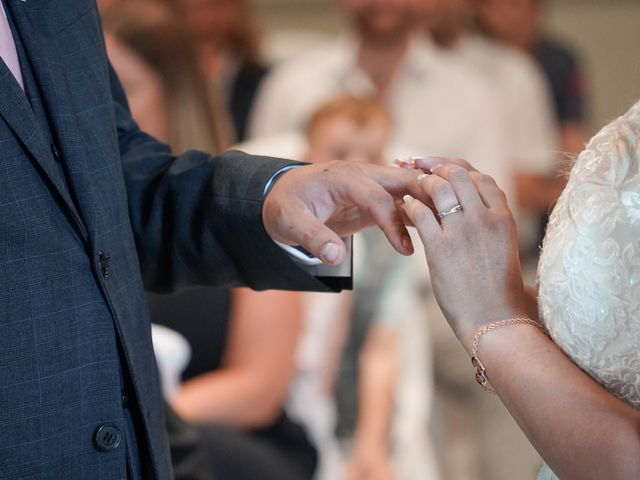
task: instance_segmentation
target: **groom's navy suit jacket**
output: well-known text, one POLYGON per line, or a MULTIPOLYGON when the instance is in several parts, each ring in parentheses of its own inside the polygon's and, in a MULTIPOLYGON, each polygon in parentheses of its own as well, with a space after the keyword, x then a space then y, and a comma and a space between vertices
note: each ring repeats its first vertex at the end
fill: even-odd
POLYGON ((166 147, 138 130, 129 113, 121 87, 108 62, 94 0, 3 0, 16 40, 27 91, 26 95, 0 60, 0 479, 71 479, 171 478, 161 396, 152 348, 144 288, 160 291, 193 284, 246 284, 255 288, 327 289, 327 285, 298 268, 268 237, 259 219, 265 182, 286 162, 231 153, 216 157, 192 151, 175 158, 166 147))

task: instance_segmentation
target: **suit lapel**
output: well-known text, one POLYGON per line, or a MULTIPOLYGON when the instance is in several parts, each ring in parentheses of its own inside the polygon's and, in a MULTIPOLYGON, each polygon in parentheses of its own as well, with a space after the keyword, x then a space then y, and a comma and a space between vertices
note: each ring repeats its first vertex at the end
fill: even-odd
POLYGON ((58 186, 59 175, 55 166, 51 164, 51 152, 46 147, 46 143, 40 134, 35 116, 28 101, 27 97, 20 87, 5 63, 0 61, 0 89, 2 93, 0 97, 0 114, 15 134, 38 162, 54 183, 58 186))
POLYGON ((26 96, 9 70, 4 63, 0 60, 0 111, 0 115, 29 152, 44 175, 48 179, 68 210, 82 237, 86 237, 86 232, 67 187, 61 168, 56 162, 52 154, 51 148, 43 138, 33 111, 26 96))
MULTIPOLYGON (((10 9, 14 24, 17 30, 35 81, 39 88, 43 103, 49 114, 50 127, 62 156, 62 160, 64 164, 80 142, 71 143, 65 132, 74 131, 75 116, 72 110, 63 70, 56 61, 56 54, 42 35, 28 7, 33 3, 20 0, 9 0, 4 3, 10 9)), ((1 100, 4 117, 25 144, 43 171, 47 175, 62 198, 82 236, 87 240, 87 231, 82 218, 76 207, 69 188, 73 188, 73 181, 69 178, 71 185, 67 185, 51 152, 41 135, 35 135, 33 131, 37 121, 25 95, 13 78, 8 78, 3 84, 11 83, 13 101, 9 98, 1 100), (17 106, 21 107, 20 114, 16 115, 17 106)), ((3 65, 5 71, 11 75, 7 67, 3 65)))

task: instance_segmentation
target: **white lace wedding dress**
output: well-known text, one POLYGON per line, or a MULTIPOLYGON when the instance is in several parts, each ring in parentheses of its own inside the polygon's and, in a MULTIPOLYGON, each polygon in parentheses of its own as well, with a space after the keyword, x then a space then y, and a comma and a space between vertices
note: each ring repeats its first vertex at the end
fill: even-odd
MULTIPOLYGON (((615 396, 640 410, 640 102, 626 114, 604 129, 593 139, 578 159, 572 171, 568 185, 552 213, 542 253, 538 274, 541 318, 553 339, 573 361, 615 396)), ((550 480, 558 478, 545 466, 538 480, 550 480)))

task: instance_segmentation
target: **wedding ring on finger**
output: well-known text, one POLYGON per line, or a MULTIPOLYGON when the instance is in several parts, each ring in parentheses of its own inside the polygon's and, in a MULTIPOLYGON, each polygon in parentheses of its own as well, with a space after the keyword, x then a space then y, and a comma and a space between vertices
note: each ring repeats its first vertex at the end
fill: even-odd
POLYGON ((463 211, 462 207, 459 203, 447 211, 442 212, 438 212, 437 215, 438 219, 442 219, 450 215, 463 211))

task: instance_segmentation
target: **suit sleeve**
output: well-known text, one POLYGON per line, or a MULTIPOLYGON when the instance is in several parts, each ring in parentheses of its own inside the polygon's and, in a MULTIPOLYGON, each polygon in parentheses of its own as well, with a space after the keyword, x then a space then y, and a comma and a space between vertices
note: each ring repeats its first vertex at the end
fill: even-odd
POLYGON ((272 158, 252 156, 239 152, 230 152, 216 156, 191 150, 175 157, 167 146, 140 131, 130 115, 124 93, 115 72, 111 69, 111 86, 121 159, 128 197, 130 218, 145 286, 148 290, 160 292, 172 291, 190 285, 205 285, 224 286, 245 285, 258 290, 269 289, 337 291, 350 285, 350 279, 320 278, 309 275, 272 241, 264 229, 261 216, 264 187, 276 171, 294 162, 272 158))

